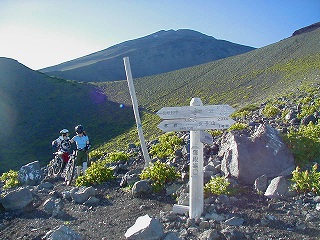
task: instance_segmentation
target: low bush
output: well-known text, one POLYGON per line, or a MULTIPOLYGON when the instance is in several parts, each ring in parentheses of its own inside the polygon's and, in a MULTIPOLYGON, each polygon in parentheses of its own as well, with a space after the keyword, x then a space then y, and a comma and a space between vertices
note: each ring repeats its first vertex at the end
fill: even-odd
POLYGON ((297 166, 295 170, 292 173, 292 177, 291 181, 293 182, 292 187, 295 190, 300 193, 303 192, 305 193, 312 192, 318 195, 320 194, 320 172, 316 171, 318 170, 318 165, 314 164, 310 172, 308 170, 302 171, 301 170, 299 166, 297 166))
POLYGON ((279 108, 270 103, 268 103, 264 108, 262 111, 262 114, 266 117, 273 117, 280 113, 280 112, 279 108))
POLYGON ((10 170, 9 171, 2 174, 0 178, 0 179, 4 184, 3 188, 6 189, 12 188, 16 187, 20 185, 20 183, 18 179, 18 171, 10 170))
POLYGON ((298 130, 291 128, 287 134, 283 135, 283 139, 288 146, 291 150, 294 156, 296 165, 302 166, 311 161, 319 161, 320 151, 320 124, 313 124, 311 121, 307 126, 301 125, 298 130))
POLYGON ((112 168, 106 166, 107 162, 106 160, 100 161, 102 160, 98 160, 98 161, 92 163, 90 167, 86 170, 86 174, 82 176, 79 176, 76 180, 76 186, 89 186, 97 184, 101 184, 105 182, 109 181, 115 178, 114 173, 112 168))
POLYGON ((243 123, 235 122, 237 123, 235 123, 227 129, 229 130, 227 131, 238 130, 242 130, 247 128, 248 126, 247 124, 243 123))
POLYGON ((180 148, 183 142, 183 140, 178 137, 175 133, 171 132, 164 134, 159 137, 159 143, 151 147, 150 154, 157 157, 161 159, 163 159, 170 156, 174 156, 175 151, 180 148))
POLYGON ((210 193, 216 195, 220 195, 224 194, 226 195, 230 195, 234 193, 234 189, 230 186, 230 184, 225 177, 218 176, 216 177, 212 177, 210 181, 204 185, 204 193, 206 194, 210 193))
POLYGON ((124 161, 128 161, 130 158, 129 154, 121 151, 115 151, 117 152, 113 152, 109 154, 106 160, 108 162, 113 162, 124 161))
POLYGON ((162 190, 164 187, 166 183, 171 182, 179 178, 181 174, 177 172, 175 168, 164 163, 158 160, 153 164, 143 170, 140 175, 139 175, 141 179, 149 179, 151 180, 151 184, 153 188, 154 192, 158 192, 162 190))

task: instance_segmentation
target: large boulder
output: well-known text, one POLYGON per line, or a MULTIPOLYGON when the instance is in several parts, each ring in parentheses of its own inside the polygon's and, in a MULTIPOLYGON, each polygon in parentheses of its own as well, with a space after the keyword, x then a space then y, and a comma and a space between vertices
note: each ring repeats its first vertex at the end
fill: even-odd
POLYGON ((10 192, 4 196, 1 200, 1 202, 5 210, 9 211, 14 210, 18 210, 22 209, 32 202, 33 200, 33 196, 30 190, 26 188, 20 188, 11 192, 10 192))
POLYGON ((39 185, 41 181, 43 178, 43 174, 40 167, 39 161, 35 161, 21 167, 18 174, 18 178, 21 184, 24 185, 39 185))
POLYGON ((270 126, 268 125, 260 125, 252 135, 242 134, 236 131, 231 131, 223 137, 220 150, 218 154, 222 159, 221 168, 222 172, 228 177, 234 177, 244 184, 253 184, 258 177, 265 175, 270 178, 271 178, 281 175, 289 175, 294 168, 294 158, 290 150, 282 140, 278 131, 270 126))

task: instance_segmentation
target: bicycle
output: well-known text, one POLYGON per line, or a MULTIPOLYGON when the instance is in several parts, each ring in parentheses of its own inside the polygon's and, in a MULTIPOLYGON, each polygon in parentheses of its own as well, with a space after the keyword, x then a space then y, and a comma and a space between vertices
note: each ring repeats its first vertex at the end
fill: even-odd
POLYGON ((75 171, 75 167, 76 153, 74 150, 73 153, 69 156, 69 160, 65 168, 64 173, 64 179, 66 183, 66 184, 68 187, 71 183, 73 179, 75 171))
POLYGON ((50 162, 48 166, 48 175, 49 177, 53 176, 57 176, 58 175, 62 172, 63 160, 61 157, 61 155, 64 153, 60 151, 53 153, 55 155, 53 159, 50 162))

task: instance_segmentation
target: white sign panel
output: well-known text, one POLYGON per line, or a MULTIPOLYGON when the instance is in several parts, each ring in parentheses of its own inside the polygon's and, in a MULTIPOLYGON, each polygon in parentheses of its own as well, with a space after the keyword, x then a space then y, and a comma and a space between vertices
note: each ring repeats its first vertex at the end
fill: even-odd
POLYGON ((228 116, 235 111, 235 109, 228 105, 208 105, 204 106, 193 106, 171 107, 165 107, 161 109, 157 112, 157 115, 163 119, 170 119, 189 118, 197 118, 202 117, 200 118, 219 116, 228 116))
POLYGON ((230 127, 231 125, 235 123, 236 122, 232 119, 228 117, 214 117, 210 118, 203 118, 181 119, 175 119, 165 120, 161 122, 158 126, 158 128, 165 132, 176 131, 194 131, 198 130, 217 129, 226 129, 230 127))

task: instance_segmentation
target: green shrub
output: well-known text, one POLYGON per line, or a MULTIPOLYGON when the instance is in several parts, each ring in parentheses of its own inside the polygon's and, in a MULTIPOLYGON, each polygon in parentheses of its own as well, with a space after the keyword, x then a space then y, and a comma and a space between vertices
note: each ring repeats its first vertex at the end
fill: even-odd
POLYGON ((237 122, 235 123, 227 129, 229 130, 227 131, 238 130, 242 130, 247 128, 248 126, 248 125, 244 123, 239 123, 237 122))
POLYGON ((204 193, 210 193, 216 195, 222 195, 220 194, 230 195, 234 193, 234 189, 231 187, 230 186, 230 182, 228 182, 226 178, 218 176, 219 177, 212 177, 210 181, 204 185, 204 193))
POLYGON ((99 159, 106 154, 106 151, 104 151, 98 148, 98 149, 93 150, 89 152, 89 158, 92 159, 99 159))
POLYGON ((302 192, 306 193, 309 192, 313 192, 318 195, 320 194, 320 172, 317 172, 318 166, 316 163, 312 168, 310 172, 308 170, 302 171, 301 171, 299 166, 297 166, 295 170, 292 172, 292 176, 293 176, 291 180, 293 182, 292 187, 295 190, 300 193, 302 192))
POLYGON ((124 161, 128 161, 130 158, 129 154, 121 151, 116 151, 118 152, 113 152, 109 154, 106 160, 108 162, 113 162, 124 161))
POLYGON ((290 129, 286 135, 282 135, 285 142, 291 150, 294 156, 296 165, 302 166, 311 161, 318 161, 320 154, 320 124, 315 125, 311 121, 307 126, 301 125, 298 130, 290 129))
POLYGON ((264 107, 263 111, 262 109, 262 114, 266 117, 273 117, 280 113, 280 112, 279 108, 269 103, 264 107))
POLYGON ((9 171, 2 174, 0 178, 3 183, 4 181, 4 184, 3 188, 6 189, 12 188, 16 187, 20 185, 20 183, 18 179, 18 171, 10 170, 9 171))
POLYGON ((180 177, 180 175, 176 170, 175 168, 163 163, 158 160, 153 164, 143 170, 140 175, 139 175, 141 179, 149 179, 151 180, 151 184, 153 188, 154 192, 158 192, 162 190, 164 187, 166 183, 171 182, 175 180, 180 177))
POLYGON ((183 140, 176 136, 176 134, 172 132, 171 132, 164 134, 159 137, 159 143, 151 147, 150 154, 157 157, 161 159, 163 159, 170 156, 174 156, 175 151, 180 148, 183 142, 183 140))
POLYGON ((86 174, 82 176, 79 176, 76 180, 76 186, 89 186, 97 184, 101 184, 105 182, 109 181, 115 178, 114 173, 112 168, 106 166, 107 162, 106 160, 100 161, 102 160, 98 160, 98 161, 92 163, 90 167, 86 170, 86 174))

